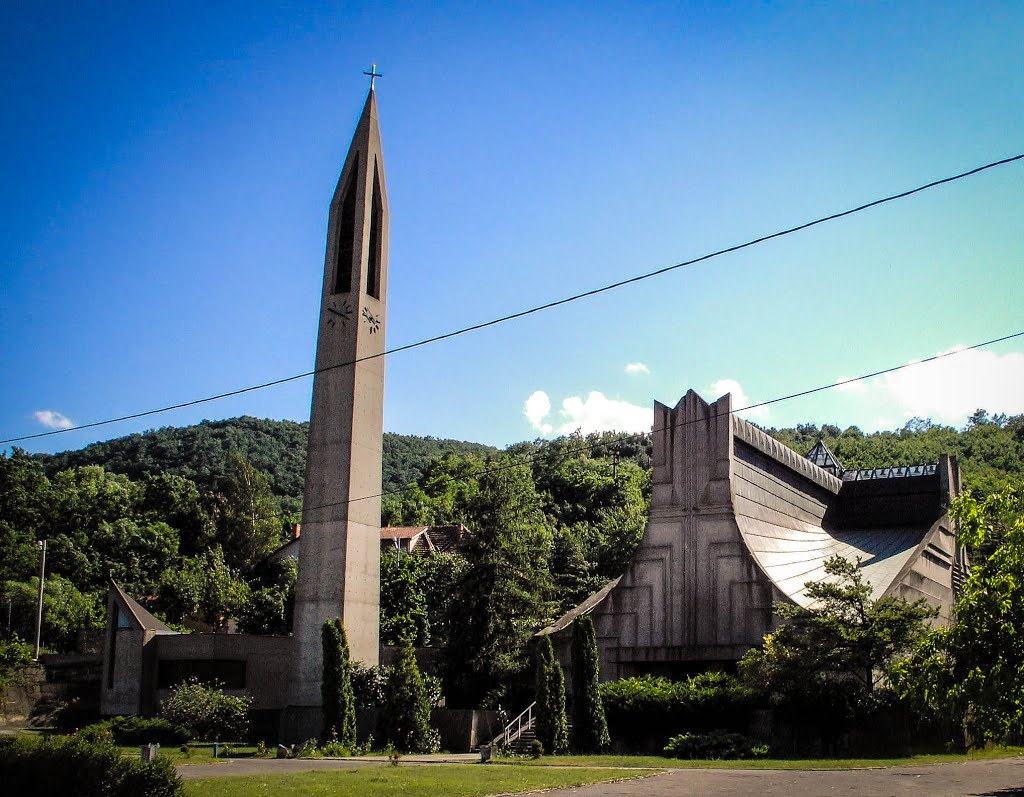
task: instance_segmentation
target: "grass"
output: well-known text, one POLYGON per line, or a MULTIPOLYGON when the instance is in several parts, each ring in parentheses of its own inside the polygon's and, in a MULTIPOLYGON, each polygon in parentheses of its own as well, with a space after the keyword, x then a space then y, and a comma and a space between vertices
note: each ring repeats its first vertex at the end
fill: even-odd
POLYGON ((464 764, 394 767, 386 765, 277 775, 237 776, 186 781, 186 794, 191 797, 316 797, 392 797, 397 794, 407 797, 472 797, 587 784, 638 776, 636 770, 572 768, 561 769, 510 765, 498 766, 464 764))
POLYGON ((651 756, 605 755, 583 756, 547 756, 537 759, 498 758, 494 763, 541 767, 646 767, 662 769, 679 768, 824 770, 956 763, 962 763, 967 761, 1011 757, 1024 755, 1024 747, 1004 747, 960 753, 924 754, 904 757, 886 758, 842 758, 794 759, 773 758, 740 760, 690 760, 651 756))
MULTIPOLYGON (((217 759, 213 759, 213 744, 206 742, 189 742, 189 753, 182 752, 179 745, 161 745, 159 755, 168 758, 173 764, 205 764, 214 763, 217 759)), ((255 745, 235 744, 230 744, 228 756, 224 756, 222 744, 221 751, 221 757, 236 758, 255 758, 256 750, 255 745)), ((135 745, 126 746, 122 745, 118 748, 123 755, 138 757, 140 753, 139 746, 135 745)), ((274 752, 271 748, 269 757, 273 757, 274 752)))

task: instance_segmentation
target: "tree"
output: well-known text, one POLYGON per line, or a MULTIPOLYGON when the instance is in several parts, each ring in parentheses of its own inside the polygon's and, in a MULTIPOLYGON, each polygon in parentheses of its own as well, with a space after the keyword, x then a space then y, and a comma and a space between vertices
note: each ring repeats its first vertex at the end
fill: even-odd
POLYGON ((249 598, 249 589, 246 583, 238 578, 236 571, 226 563, 224 554, 219 545, 197 557, 183 559, 179 566, 169 569, 162 574, 159 595, 159 605, 173 623, 195 618, 216 631, 224 628, 229 620, 249 598))
POLYGON ((490 470, 481 477, 479 495, 474 503, 470 538, 465 551, 468 566, 457 590, 460 599, 451 606, 459 618, 458 644, 448 644, 445 655, 445 692, 457 703, 472 707, 497 705, 505 698, 514 680, 529 673, 526 646, 531 636, 550 616, 552 587, 549 567, 551 536, 528 468, 507 457, 493 462, 490 470))
POLYGON ((323 714, 323 741, 335 740, 344 747, 351 748, 356 745, 356 724, 355 701, 352 684, 352 672, 347 637, 342 620, 339 618, 325 622, 322 629, 323 669, 321 690, 323 714))
POLYGON ((397 646, 405 635, 411 633, 414 646, 426 646, 431 638, 425 595, 422 586, 426 560, 420 556, 388 550, 381 554, 380 572, 381 576, 380 601, 380 630, 381 644, 397 646))
POLYGON ((599 656, 594 625, 588 614, 576 618, 573 624, 572 653, 572 686, 573 748, 576 753, 591 754, 603 752, 610 746, 610 739, 599 689, 599 656))
POLYGON ((260 560, 275 550, 282 541, 282 523, 279 517, 279 507, 270 490, 266 475, 251 464, 246 458, 233 449, 228 455, 228 471, 221 490, 225 502, 221 523, 220 538, 229 564, 245 573, 249 572, 260 560))
MULTIPOLYGON (((56 574, 47 574, 44 585, 42 640, 44 646, 53 650, 65 651, 74 648, 79 632, 94 630, 102 627, 105 614, 104 606, 98 595, 80 592, 68 579, 56 574)), ((2 596, 11 601, 12 631, 24 639, 34 639, 39 578, 35 577, 23 582, 7 582, 3 584, 2 596)))
POLYGON ((430 699, 415 658, 415 653, 407 638, 400 647, 397 661, 390 670, 387 684, 384 711, 386 726, 386 741, 402 752, 434 753, 439 747, 439 736, 430 726, 430 699))
POLYGON ((1008 733, 1024 729, 1024 529, 1024 484, 1014 484, 980 502, 968 493, 957 498, 952 507, 963 543, 991 552, 987 559, 977 562, 960 595, 951 626, 933 630, 897 671, 897 682, 903 692, 927 710, 962 727, 973 745, 1003 740, 1008 733))
POLYGON ((925 621, 938 613, 923 598, 911 603, 895 597, 872 599, 872 586, 865 582, 859 565, 835 555, 825 562, 826 579, 805 584, 810 607, 778 602, 774 611, 786 622, 779 630, 766 636, 763 649, 752 649, 740 662, 741 671, 748 682, 765 692, 785 695, 806 694, 813 683, 824 689, 834 688, 843 682, 852 683, 856 691, 866 695, 886 678, 890 665, 914 646, 926 632, 925 621))
POLYGON ((550 638, 546 634, 540 638, 536 648, 535 661, 535 685, 537 720, 536 736, 547 753, 554 754, 564 753, 568 746, 564 675, 560 666, 554 656, 550 638))

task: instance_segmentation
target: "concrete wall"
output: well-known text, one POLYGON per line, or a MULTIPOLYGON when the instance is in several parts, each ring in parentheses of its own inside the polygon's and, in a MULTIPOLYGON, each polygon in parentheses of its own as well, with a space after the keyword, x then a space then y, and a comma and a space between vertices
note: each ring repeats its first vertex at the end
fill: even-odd
POLYGON ((168 696, 170 690, 156 688, 160 662, 166 660, 226 660, 245 661, 245 689, 227 689, 230 694, 246 694, 252 697, 254 711, 283 708, 286 702, 289 671, 291 638, 234 634, 200 634, 163 635, 157 638, 151 676, 152 680, 150 711, 156 711, 159 702, 168 696))

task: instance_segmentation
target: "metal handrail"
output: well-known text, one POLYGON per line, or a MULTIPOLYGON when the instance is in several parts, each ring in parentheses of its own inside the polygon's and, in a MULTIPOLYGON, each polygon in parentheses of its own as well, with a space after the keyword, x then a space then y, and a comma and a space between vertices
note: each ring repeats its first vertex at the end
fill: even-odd
POLYGON ((491 741, 491 747, 498 746, 507 747, 520 738, 523 733, 533 727, 535 719, 533 712, 536 705, 536 701, 528 706, 523 712, 505 726, 502 732, 491 741))

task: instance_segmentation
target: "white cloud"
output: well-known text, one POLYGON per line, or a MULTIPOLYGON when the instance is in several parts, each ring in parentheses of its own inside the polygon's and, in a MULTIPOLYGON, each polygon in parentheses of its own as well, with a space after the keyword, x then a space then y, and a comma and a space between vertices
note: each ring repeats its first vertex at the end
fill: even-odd
POLYGON ((615 431, 632 433, 650 432, 653 422, 653 410, 624 401, 609 398, 599 391, 591 391, 586 397, 572 396, 563 399, 558 419, 546 420, 550 412, 551 405, 547 394, 542 391, 535 391, 524 404, 524 413, 534 428, 543 434, 549 434, 554 431, 561 435, 570 434, 578 429, 584 434, 603 431, 615 431))
POLYGON ((762 406, 742 411, 737 411, 758 402, 751 400, 737 380, 729 379, 720 379, 711 386, 709 393, 712 401, 727 393, 731 393, 733 410, 741 417, 763 419, 768 415, 768 406, 762 406))
POLYGON ((914 417, 929 418, 938 423, 961 426, 976 409, 985 408, 991 413, 1024 414, 1024 352, 1013 352, 1002 355, 981 349, 966 350, 962 345, 949 350, 961 353, 935 361, 920 364, 865 382, 865 392, 894 404, 892 412, 899 411, 906 420, 914 417))
POLYGON ((530 423, 535 429, 543 434, 550 434, 552 430, 552 426, 543 420, 550 413, 551 407, 551 403, 547 394, 543 390, 539 390, 532 393, 524 403, 523 410, 524 414, 530 423))
POLYGON ((44 426, 50 429, 68 429, 72 428, 76 425, 71 419, 59 412, 51 410, 41 410, 35 412, 34 416, 37 421, 44 426))
POLYGON ((868 390, 864 380, 851 381, 852 377, 841 376, 836 379, 837 385, 836 390, 840 392, 862 394, 868 390))
POLYGON ((650 374, 650 370, 648 366, 642 362, 631 362, 626 365, 625 370, 626 373, 631 375, 640 374, 650 374))

